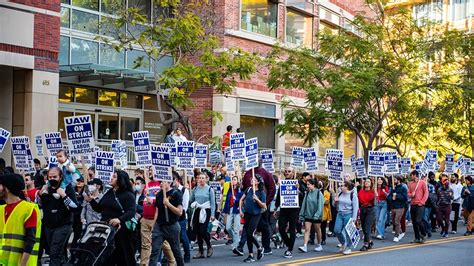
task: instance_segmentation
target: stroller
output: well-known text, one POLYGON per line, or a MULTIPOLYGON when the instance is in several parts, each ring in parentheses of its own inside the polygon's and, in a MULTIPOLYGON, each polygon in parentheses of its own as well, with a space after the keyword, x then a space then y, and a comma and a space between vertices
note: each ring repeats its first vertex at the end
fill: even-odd
POLYGON ((77 248, 70 248, 71 255, 67 265, 89 265, 94 266, 99 265, 103 265, 105 261, 112 253, 114 249, 114 237, 116 232, 115 228, 107 224, 100 222, 92 222, 87 225, 86 230, 82 237, 78 241, 77 248))

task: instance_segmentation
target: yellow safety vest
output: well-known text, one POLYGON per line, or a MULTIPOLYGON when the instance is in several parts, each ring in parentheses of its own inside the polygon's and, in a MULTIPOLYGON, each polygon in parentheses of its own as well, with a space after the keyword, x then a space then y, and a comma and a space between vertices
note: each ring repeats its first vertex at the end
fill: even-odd
POLYGON ((0 265, 9 266, 18 265, 20 264, 23 253, 25 233, 24 223, 28 220, 34 211, 36 212, 37 221, 36 234, 36 242, 27 262, 27 266, 36 266, 37 264, 40 238, 41 234, 41 218, 39 209, 36 204, 24 201, 21 201, 13 210, 9 216, 7 222, 5 223, 5 205, 0 206, 0 265))

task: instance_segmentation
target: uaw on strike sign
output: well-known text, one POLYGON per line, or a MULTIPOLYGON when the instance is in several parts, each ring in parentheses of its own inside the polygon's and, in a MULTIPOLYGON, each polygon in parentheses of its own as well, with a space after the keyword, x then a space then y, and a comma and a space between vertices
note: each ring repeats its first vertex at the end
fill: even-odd
POLYGON ((66 134, 69 150, 70 156, 90 154, 94 151, 94 138, 92 129, 91 116, 89 115, 81 115, 83 116, 65 117, 64 119, 66 130, 66 134))

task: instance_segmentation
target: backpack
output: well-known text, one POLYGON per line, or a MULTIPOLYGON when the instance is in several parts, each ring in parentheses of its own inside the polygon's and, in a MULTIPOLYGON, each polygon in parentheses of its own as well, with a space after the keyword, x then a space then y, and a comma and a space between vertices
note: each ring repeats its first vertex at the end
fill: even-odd
MULTIPOLYGON (((353 198, 354 190, 352 190, 350 195, 350 199, 352 202, 353 198)), ((342 194, 342 193, 341 191, 338 195, 338 199, 342 194)))

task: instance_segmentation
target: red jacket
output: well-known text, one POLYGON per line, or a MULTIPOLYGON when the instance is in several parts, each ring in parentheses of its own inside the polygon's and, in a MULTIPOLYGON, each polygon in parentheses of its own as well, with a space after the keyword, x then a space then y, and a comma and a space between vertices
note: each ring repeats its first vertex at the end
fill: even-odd
POLYGON ((364 189, 362 189, 358 192, 359 206, 361 207, 365 207, 374 206, 375 200, 375 193, 372 189, 368 191, 364 189))

